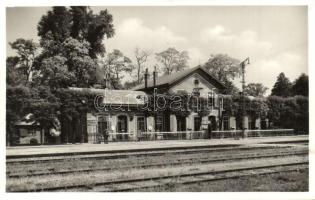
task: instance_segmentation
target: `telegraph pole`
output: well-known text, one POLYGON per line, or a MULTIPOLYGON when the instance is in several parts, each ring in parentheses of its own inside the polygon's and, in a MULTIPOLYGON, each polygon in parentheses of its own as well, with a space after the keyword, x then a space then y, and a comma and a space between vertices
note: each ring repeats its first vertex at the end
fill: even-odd
POLYGON ((242 75, 242 82, 241 80, 242 86, 242 136, 244 139, 245 135, 245 113, 246 115, 245 110, 245 91, 244 93, 245 87, 245 66, 251 63, 250 62, 249 57, 248 56, 245 60, 240 63, 242 75))

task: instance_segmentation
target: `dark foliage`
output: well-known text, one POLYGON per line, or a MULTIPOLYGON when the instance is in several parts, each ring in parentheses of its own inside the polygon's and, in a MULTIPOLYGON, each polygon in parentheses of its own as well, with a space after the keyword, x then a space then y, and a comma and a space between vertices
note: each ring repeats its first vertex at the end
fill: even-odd
POLYGON ((309 92, 309 85, 308 76, 304 73, 300 75, 294 82, 292 88, 292 95, 297 95, 308 96, 309 92))
POLYGON ((277 80, 272 89, 271 94, 271 95, 275 96, 288 97, 291 95, 291 87, 292 85, 288 78, 287 78, 283 72, 278 75, 277 80))

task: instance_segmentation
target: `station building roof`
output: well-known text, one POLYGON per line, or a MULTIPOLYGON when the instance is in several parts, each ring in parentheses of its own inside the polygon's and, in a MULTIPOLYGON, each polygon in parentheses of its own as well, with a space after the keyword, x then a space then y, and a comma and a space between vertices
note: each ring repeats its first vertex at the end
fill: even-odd
MULTIPOLYGON (((158 77, 156 77, 156 87, 158 87, 164 85, 171 85, 192 74, 198 71, 204 74, 216 85, 221 88, 225 88, 225 86, 218 80, 212 75, 208 72, 208 70, 203 67, 199 65, 197 66, 192 68, 186 69, 182 71, 174 73, 169 75, 165 75, 158 77)), ((143 83, 139 85, 131 89, 133 90, 141 90, 145 89, 145 84, 143 83)), ((147 83, 147 88, 149 88, 153 87, 153 82, 152 77, 147 83)))
POLYGON ((145 100, 147 96, 145 92, 140 91, 124 90, 117 90, 103 89, 87 88, 83 88, 71 87, 68 89, 76 91, 85 91, 100 94, 103 99, 103 103, 106 105, 141 105, 145 104, 145 100))

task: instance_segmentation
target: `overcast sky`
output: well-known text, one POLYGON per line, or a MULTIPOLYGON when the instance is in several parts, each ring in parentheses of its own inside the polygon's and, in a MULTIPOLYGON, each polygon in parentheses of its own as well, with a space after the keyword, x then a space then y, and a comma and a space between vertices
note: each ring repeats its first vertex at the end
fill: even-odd
MULTIPOLYGON (((232 7, 228 6, 223 7, 217 6, 202 7, 91 7, 94 12, 107 8, 113 16, 116 33, 114 37, 104 41, 107 50, 120 49, 124 54, 133 59, 133 52, 136 47, 152 50, 154 53, 162 51, 170 47, 174 47, 179 50, 187 50, 190 58, 189 63, 190 67, 205 63, 211 54, 224 53, 240 60, 250 57, 251 64, 247 66, 246 82, 262 83, 271 89, 279 73, 283 72, 293 81, 302 73, 308 73, 307 60, 307 6, 292 6, 288 7, 282 6, 259 6, 255 7, 249 6, 244 7, 236 6, 232 7)), ((7 8, 7 42, 11 42, 21 37, 38 41, 37 32, 37 25, 41 16, 51 8, 45 7, 30 7, 28 8, 7 8)), ((14 54, 7 43, 7 56, 14 54)), ((149 64, 154 63, 154 54, 150 59, 149 64)), ((240 85, 239 80, 235 80, 235 84, 240 85)))

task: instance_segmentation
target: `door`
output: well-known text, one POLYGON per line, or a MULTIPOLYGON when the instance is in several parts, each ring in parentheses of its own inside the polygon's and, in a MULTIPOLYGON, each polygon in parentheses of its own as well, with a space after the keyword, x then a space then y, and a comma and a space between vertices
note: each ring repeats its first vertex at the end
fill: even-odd
POLYGON ((119 115, 121 116, 118 116, 117 121, 117 139, 118 141, 127 140, 129 139, 129 136, 126 134, 122 134, 123 133, 127 133, 128 131, 128 126, 127 122, 128 124, 127 116, 123 115, 119 115), (121 134, 119 134, 120 132, 121 134))
POLYGON ((145 132, 146 130, 146 122, 145 117, 141 116, 137 117, 137 130, 138 134, 140 132, 145 132))
POLYGON ((108 116, 99 116, 98 119, 97 129, 98 131, 97 141, 99 142, 104 140, 103 135, 105 130, 109 130, 109 127, 108 116))
POLYGON ((120 133, 124 133, 128 132, 127 116, 121 115, 119 117, 118 115, 117 128, 117 132, 120 133))
POLYGON ((156 119, 155 126, 155 130, 156 132, 160 132, 164 131, 164 117, 162 116, 157 116, 156 119))
POLYGON ((209 118, 208 118, 211 123, 211 130, 216 130, 217 128, 216 117, 214 116, 209 116, 209 118))
POLYGON ((186 117, 180 116, 175 117, 177 118, 177 131, 186 131, 186 117))
POLYGON ((200 131, 201 127, 201 117, 197 116, 195 117, 194 118, 194 131, 200 131))

